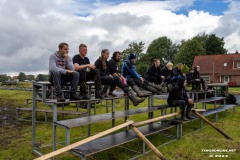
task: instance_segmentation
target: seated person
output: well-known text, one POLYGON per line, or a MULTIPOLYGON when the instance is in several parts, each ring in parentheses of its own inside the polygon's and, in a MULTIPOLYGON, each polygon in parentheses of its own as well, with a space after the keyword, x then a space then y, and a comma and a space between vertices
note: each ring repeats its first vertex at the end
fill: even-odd
POLYGON ((151 66, 150 67, 147 72, 145 76, 145 78, 146 80, 155 84, 162 84, 160 83, 164 82, 165 77, 162 74, 162 72, 160 66, 160 60, 158 59, 154 59, 154 64, 151 66))
POLYGON ((141 75, 138 73, 137 73, 135 64, 136 60, 136 55, 134 54, 130 54, 127 60, 124 61, 122 68, 122 74, 127 80, 128 85, 131 86, 137 85, 137 86, 142 88, 153 93, 154 94, 161 94, 162 87, 161 85, 157 85, 149 82, 143 79, 141 75))
POLYGON ((191 84, 190 83, 192 84, 192 90, 191 88, 192 91, 196 90, 196 84, 195 86, 196 83, 194 77, 194 71, 191 67, 191 69, 189 69, 189 71, 186 76, 187 78, 187 83, 191 84))
POLYGON ((200 76, 199 70, 200 72, 200 66, 196 66, 194 69, 194 71, 193 75, 196 82, 196 89, 198 90, 202 90, 207 91, 207 86, 206 88, 205 82, 200 76), (202 89, 201 87, 202 84, 202 89))
POLYGON ((49 63, 49 73, 50 77, 49 81, 54 85, 56 92, 57 102, 64 102, 67 100, 61 95, 63 95, 62 90, 62 85, 66 85, 69 81, 71 85, 70 94, 70 100, 80 100, 80 96, 79 98, 76 93, 78 85, 79 77, 79 73, 77 72, 75 72, 74 66, 72 62, 72 60, 69 55, 68 57, 68 52, 69 48, 67 43, 60 43, 58 47, 60 49, 54 53, 50 56, 49 63))
POLYGON ((172 83, 176 83, 177 82, 179 78, 184 77, 183 72, 182 74, 183 64, 182 63, 178 63, 177 67, 174 68, 171 73, 171 81, 172 83))
POLYGON ((121 58, 121 53, 117 51, 115 52, 114 52, 112 57, 109 61, 109 70, 110 74, 114 77, 115 81, 117 81, 117 83, 114 83, 115 85, 111 85, 110 88, 110 92, 111 94, 116 87, 117 84, 117 86, 123 90, 124 92, 129 98, 133 103, 134 106, 136 106, 140 103, 144 101, 144 99, 139 99, 137 98, 132 90, 130 90, 128 85, 123 83, 122 80, 124 77, 121 75, 119 70, 118 69, 118 64, 121 58))
POLYGON ((169 61, 166 65, 166 66, 163 67, 161 71, 162 71, 162 75, 166 78, 164 78, 164 82, 168 83, 169 85, 171 82, 171 76, 172 68, 173 64, 170 62, 169 61))
POLYGON ((103 99, 102 92, 101 83, 100 74, 98 69, 96 69, 96 66, 92 64, 90 64, 90 62, 87 56, 87 46, 84 44, 80 44, 79 47, 79 54, 78 54, 73 57, 73 61, 75 69, 75 70, 79 72, 80 77, 79 81, 80 87, 80 93, 83 99, 88 99, 92 98, 88 96, 87 86, 86 82, 92 80, 94 80, 95 88, 95 98, 103 99))
POLYGON ((174 86, 171 90, 168 97, 167 101, 170 107, 180 106, 181 116, 181 120, 186 121, 189 119, 194 119, 190 115, 191 108, 193 107, 193 100, 189 98, 187 94, 185 89, 187 84, 187 82, 184 77, 180 77, 178 80, 177 85, 174 86), (186 113, 185 115, 185 111, 186 109, 186 113), (187 109, 186 107, 187 105, 187 109))

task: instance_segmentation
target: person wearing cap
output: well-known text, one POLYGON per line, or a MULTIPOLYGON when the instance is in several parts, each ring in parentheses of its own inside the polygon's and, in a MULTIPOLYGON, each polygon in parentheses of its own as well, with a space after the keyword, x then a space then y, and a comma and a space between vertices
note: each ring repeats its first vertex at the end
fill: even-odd
POLYGON ((178 63, 177 67, 174 68, 171 73, 171 81, 172 83, 176 83, 177 82, 179 78, 184 77, 183 72, 182 74, 183 64, 182 63, 178 63))
POLYGON ((67 43, 63 42, 58 45, 59 50, 52 54, 49 59, 49 73, 50 77, 49 80, 51 84, 55 87, 56 92, 57 102, 64 102, 67 100, 61 95, 63 95, 62 88, 62 86, 67 84, 69 81, 71 86, 70 93, 70 100, 80 100, 80 98, 76 93, 78 85, 79 77, 79 73, 75 71, 75 69, 72 60, 68 54, 69 47, 67 43))
MULTIPOLYGON (((143 78, 136 70, 136 65, 135 67, 136 59, 136 55, 134 54, 130 54, 128 58, 128 59, 125 60, 122 67, 122 74, 127 80, 128 85, 132 87, 137 86, 142 88, 153 93, 154 94, 161 94, 162 87, 161 85, 157 85, 149 82, 143 79, 143 78)), ((140 88, 133 88, 134 91, 138 94, 139 91, 137 90, 140 88)))
POLYGON ((129 87, 128 85, 123 83, 122 80, 124 78, 121 74, 119 70, 119 68, 118 64, 121 58, 121 53, 117 51, 113 53, 112 57, 109 61, 109 73, 113 76, 116 83, 112 83, 115 85, 111 85, 110 88, 109 94, 113 96, 113 92, 117 86, 123 90, 123 91, 129 98, 133 103, 134 106, 136 106, 140 103, 144 101, 144 98, 139 99, 139 98, 136 97, 133 91, 134 90, 129 89, 129 87))
POLYGON ((78 54, 73 57, 73 61, 74 65, 76 71, 79 72, 80 77, 79 81, 80 87, 80 95, 81 95, 83 99, 88 99, 92 98, 88 95, 87 86, 86 82, 92 80, 94 80, 95 88, 95 98, 103 99, 102 92, 100 75, 99 71, 94 64, 90 64, 90 62, 87 56, 87 45, 83 44, 80 44, 79 47, 79 54, 78 54))
POLYGON ((194 71, 193 76, 196 82, 196 89, 198 90, 202 90, 207 91, 207 86, 206 88, 205 82, 200 76, 199 70, 200 72, 200 66, 196 66, 195 68, 194 66, 194 71), (201 87, 202 85, 202 89, 201 87))
POLYGON ((155 84, 159 84, 163 85, 162 81, 163 83, 165 78, 162 74, 162 72, 160 66, 160 60, 158 59, 154 59, 153 63, 154 64, 150 66, 146 74, 145 73, 145 78, 146 80, 155 84))
POLYGON ((194 118, 190 116, 191 109, 193 106, 193 100, 190 98, 188 96, 186 92, 187 81, 186 80, 184 77, 180 77, 178 80, 177 85, 174 86, 171 90, 168 97, 167 101, 170 107, 173 107, 180 106, 181 116, 181 120, 186 121, 189 119, 193 119, 194 118))

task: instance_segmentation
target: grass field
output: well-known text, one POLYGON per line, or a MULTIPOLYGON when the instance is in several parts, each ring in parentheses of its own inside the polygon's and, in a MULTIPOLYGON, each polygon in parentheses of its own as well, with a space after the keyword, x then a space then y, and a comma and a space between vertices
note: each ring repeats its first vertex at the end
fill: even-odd
MULTIPOLYGON (((226 159, 232 160, 239 159, 240 155, 240 129, 239 125, 240 121, 240 107, 237 107, 235 113, 229 111, 226 117, 225 113, 219 114, 219 118, 225 118, 214 124, 221 128, 233 138, 233 141, 225 139, 224 137, 211 127, 205 124, 205 128, 194 133, 199 127, 199 120, 183 125, 183 133, 184 137, 176 141, 158 148, 162 154, 166 156, 168 159, 179 160, 183 160, 188 159, 192 160, 209 159, 223 159, 221 158, 209 158, 211 154, 203 153, 201 149, 235 149, 236 151, 232 153, 222 153, 217 155, 229 156, 226 159)), ((15 107, 25 107, 25 99, 31 97, 31 91, 0 90, 0 120, 1 124, 0 129, 0 160, 20 159, 25 160, 36 158, 36 156, 31 153, 31 121, 16 121, 15 118, 15 107)), ((128 148, 141 151, 141 140, 136 140, 132 142, 118 147, 116 147, 108 150, 91 156, 87 159, 96 160, 102 159, 119 160, 125 160, 138 155, 124 148, 128 148)), ((41 142, 43 146, 51 142, 52 134, 52 127, 51 123, 46 123, 39 122, 37 125, 37 140, 41 142)), ((170 129, 165 132, 148 136, 148 138, 154 145, 158 146, 172 139, 165 136, 165 134, 174 134, 174 130, 170 129)), ((71 139, 76 139, 70 142, 72 143, 79 140, 74 138, 86 136, 87 132, 87 127, 79 127, 71 129, 71 139)), ((92 133, 97 133, 102 131, 111 127, 111 121, 105 121, 107 122, 97 123, 92 126, 92 133)), ((57 157, 57 159, 73 160, 79 158, 69 153, 65 153, 57 157)), ((57 129, 57 142, 64 141, 65 135, 65 131, 59 127, 57 129)), ((140 157, 137 159, 144 160, 153 160, 158 158, 151 152, 150 153, 140 157)), ((136 121, 147 119, 147 114, 142 114, 138 115, 132 116, 129 118, 136 121)), ((105 102, 97 105, 97 114, 104 113, 106 112, 105 106, 105 102)), ((122 110, 124 105, 122 100, 117 100, 116 111, 122 110)), ((229 91, 235 94, 240 94, 240 88, 230 88, 229 91)), ((31 113, 23 113, 20 117, 26 117, 31 120, 31 113)), ((39 112, 37 120, 44 121, 44 115, 39 112)), ((154 104, 165 104, 166 100, 156 100, 154 104)), ((51 151, 51 147, 40 150, 44 153, 47 153, 51 151)), ((144 102, 137 107, 147 107, 147 101, 144 102)), ((75 110, 75 106, 73 104, 65 109, 75 110)), ((123 118, 116 120, 116 124, 123 123, 123 118)), ((49 108, 49 106, 45 106, 40 103, 39 102, 38 107, 45 108, 49 108)), ((214 121, 214 117, 212 116, 207 117, 210 121, 214 121)), ((160 115, 159 111, 154 113, 155 118, 160 115)), ((65 118, 73 118, 77 116, 69 116, 65 115, 65 118)), ((65 146, 59 143, 58 148, 65 146)), ((49 121, 51 121, 51 113, 48 117, 49 121)), ((213 107, 209 103, 208 108, 213 107)), ((58 119, 62 119, 61 115, 59 115, 58 119)), ((86 111, 85 109, 81 109, 82 112, 86 111)), ((135 108, 132 105, 131 108, 135 108)))

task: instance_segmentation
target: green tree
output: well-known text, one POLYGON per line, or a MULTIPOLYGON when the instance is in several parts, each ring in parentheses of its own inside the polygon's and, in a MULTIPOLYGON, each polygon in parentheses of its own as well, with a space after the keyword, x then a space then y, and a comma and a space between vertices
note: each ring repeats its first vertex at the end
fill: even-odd
POLYGON ((20 72, 18 77, 19 79, 19 81, 23 81, 26 80, 26 76, 25 73, 21 72, 20 72))
POLYGON ((179 52, 176 54, 175 63, 181 63, 185 64, 189 67, 191 67, 195 56, 200 55, 205 55, 205 50, 204 48, 199 41, 195 39, 190 39, 192 40, 188 40, 182 44, 181 45, 179 49, 179 52))
POLYGON ((34 80, 35 79, 34 75, 26 75, 26 79, 29 80, 34 80))
POLYGON ((122 59, 124 60, 130 55, 128 54, 135 53, 137 57, 137 60, 141 59, 141 57, 142 57, 144 53, 143 52, 145 48, 144 45, 146 44, 144 43, 142 41, 138 43, 134 42, 131 42, 126 49, 122 51, 122 59))
POLYGON ((183 73, 187 74, 189 71, 189 67, 185 64, 183 64, 183 66, 182 73, 183 73))
POLYGON ((224 43, 224 38, 220 38, 215 35, 216 34, 213 34, 209 35, 209 36, 206 41, 206 45, 205 47, 207 56, 208 55, 219 54, 223 54, 227 53, 227 51, 224 47, 225 41, 224 43))
POLYGON ((8 76, 5 74, 0 74, 0 82, 3 82, 8 80, 8 76))
POLYGON ((48 81, 48 75, 40 74, 38 74, 36 78, 37 81, 48 81))
POLYGON ((147 53, 145 54, 141 60, 141 62, 143 62, 148 63, 153 61, 153 59, 160 59, 160 60, 162 64, 171 61, 172 63, 178 50, 178 46, 171 41, 172 40, 165 36, 164 36, 156 39, 151 42, 147 49, 147 53))

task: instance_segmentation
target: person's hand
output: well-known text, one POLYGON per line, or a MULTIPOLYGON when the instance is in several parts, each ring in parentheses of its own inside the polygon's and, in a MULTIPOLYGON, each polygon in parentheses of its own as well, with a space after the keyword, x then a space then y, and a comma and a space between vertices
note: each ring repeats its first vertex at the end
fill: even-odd
POLYGON ((88 64, 88 67, 92 69, 95 69, 96 67, 96 66, 92 64, 88 64))
POLYGON ((193 100, 192 99, 188 99, 188 103, 191 104, 193 104, 193 100))
POLYGON ((141 76, 140 79, 143 83, 144 81, 144 80, 141 76))
POLYGON ((66 70, 68 74, 70 74, 76 71, 72 70, 66 70))

